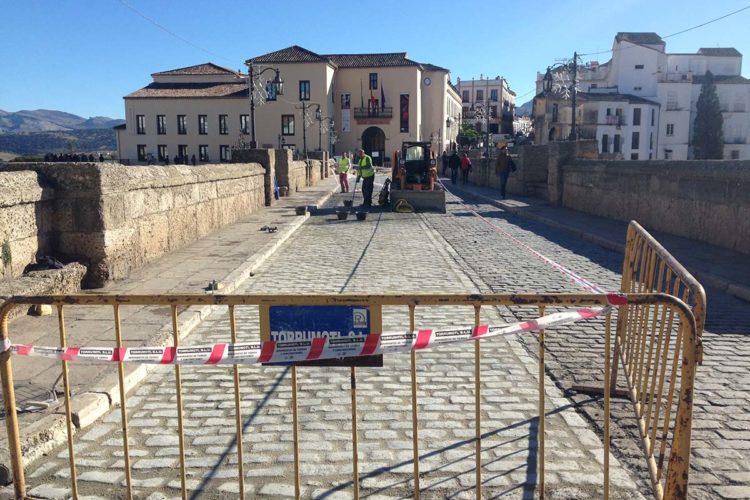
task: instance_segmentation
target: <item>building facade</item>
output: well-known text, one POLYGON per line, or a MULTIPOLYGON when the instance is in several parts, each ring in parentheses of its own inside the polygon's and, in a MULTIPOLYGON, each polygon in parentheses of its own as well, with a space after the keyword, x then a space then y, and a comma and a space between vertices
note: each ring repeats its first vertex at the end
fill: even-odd
MULTIPOLYGON (((598 139, 601 156, 623 159, 692 159, 691 142, 697 102, 706 71, 713 73, 724 121, 724 159, 750 159, 750 80, 741 76, 742 55, 735 48, 702 48, 693 54, 670 54, 665 52, 666 44, 656 33, 618 33, 614 40, 611 60, 603 64, 592 62, 577 68, 576 118, 578 138, 598 139)), ((561 75, 566 69, 560 68, 549 73, 537 75, 537 95, 534 100, 534 126, 537 143, 544 144, 551 140, 565 140, 571 136, 572 100, 549 86, 555 80, 558 88, 566 83, 561 75)))
POLYGON ((473 125, 478 131, 486 133, 489 127, 489 134, 514 134, 513 124, 515 111, 515 92, 510 89, 507 80, 500 76, 490 79, 480 75, 479 80, 459 80, 457 86, 462 100, 462 124, 467 125, 473 125))
MULTIPOLYGON (((320 55, 298 46, 284 49, 246 60, 254 75, 255 131, 258 148, 291 148, 303 155, 306 151, 327 150, 335 154, 361 147, 379 164, 383 164, 405 140, 431 141, 437 150, 447 149, 456 141, 461 105, 458 90, 451 84, 449 70, 436 66, 412 61, 405 53, 320 55), (269 83, 275 78, 276 70, 283 81, 283 94, 277 94, 269 83)), ((117 130, 119 158, 129 163, 143 163, 196 157, 196 161, 229 161, 232 147, 247 147, 251 140, 252 123, 248 75, 208 63, 154 74, 152 84, 125 97, 126 126, 117 130)))

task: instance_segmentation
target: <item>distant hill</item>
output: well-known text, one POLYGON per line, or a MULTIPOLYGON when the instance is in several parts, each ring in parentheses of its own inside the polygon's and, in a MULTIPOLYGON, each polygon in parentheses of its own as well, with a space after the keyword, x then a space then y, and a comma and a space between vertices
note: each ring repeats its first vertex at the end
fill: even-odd
POLYGON ((98 129, 111 128, 124 122, 124 120, 101 117, 84 118, 73 114, 60 111, 48 110, 24 110, 16 112, 7 112, 0 109, 0 134, 24 132, 35 132, 64 131, 84 129, 98 129))
POLYGON ((532 112, 533 103, 533 99, 521 105, 516 107, 516 115, 519 116, 531 116, 532 112))
POLYGON ((125 121, 106 117, 95 117, 85 118, 69 113, 51 110, 24 110, 16 112, 8 112, 0 110, 0 151, 20 155, 36 155, 48 153, 57 153, 73 151, 79 153, 84 152, 88 153, 106 151, 114 151, 116 147, 116 137, 113 127, 125 121))

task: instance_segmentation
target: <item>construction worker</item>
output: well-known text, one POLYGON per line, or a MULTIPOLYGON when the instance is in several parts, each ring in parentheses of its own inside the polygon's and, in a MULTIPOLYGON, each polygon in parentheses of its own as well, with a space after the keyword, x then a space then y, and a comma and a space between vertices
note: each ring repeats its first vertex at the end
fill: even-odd
POLYGON ((362 184, 363 201, 362 206, 368 207, 372 206, 372 198, 374 186, 374 180, 375 172, 371 157, 365 154, 364 150, 360 148, 358 151, 359 158, 358 162, 357 181, 361 178, 363 179, 362 184))
POLYGON ((349 188, 348 181, 348 172, 351 166, 351 162, 349 156, 349 152, 345 152, 339 160, 337 165, 337 169, 339 176, 339 180, 341 188, 341 193, 347 193, 349 188))

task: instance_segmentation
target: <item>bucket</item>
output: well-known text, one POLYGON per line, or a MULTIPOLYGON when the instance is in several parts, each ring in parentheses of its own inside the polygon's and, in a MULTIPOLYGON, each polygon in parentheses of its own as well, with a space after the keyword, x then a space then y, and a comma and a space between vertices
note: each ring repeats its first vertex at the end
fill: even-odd
POLYGON ((346 220, 348 216, 348 211, 340 210, 336 212, 338 220, 346 220))
POLYGON ((295 209, 296 216, 297 215, 305 215, 307 212, 307 206, 297 206, 295 209))
POLYGON ((351 199, 347 200, 344 200, 343 203, 344 207, 352 207, 353 205, 353 200, 351 199))
POLYGON ((362 211, 358 211, 357 213, 356 211, 356 216, 357 220, 361 221, 365 220, 367 216, 367 212, 362 211))

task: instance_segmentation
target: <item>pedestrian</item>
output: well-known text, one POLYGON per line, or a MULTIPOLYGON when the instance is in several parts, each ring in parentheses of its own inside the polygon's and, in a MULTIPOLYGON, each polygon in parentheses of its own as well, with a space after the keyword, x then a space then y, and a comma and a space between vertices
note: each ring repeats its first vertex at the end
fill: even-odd
POLYGON ((349 152, 344 152, 342 156, 339 160, 337 164, 337 169, 339 176, 339 180, 342 193, 347 193, 349 189, 348 180, 348 174, 351 164, 349 156, 349 152))
POLYGON ((362 177, 362 187, 363 201, 362 206, 368 207, 372 206, 372 198, 374 186, 374 180, 375 172, 371 157, 365 153, 361 147, 358 151, 358 158, 357 182, 362 177))
POLYGON ((453 151, 453 154, 449 158, 449 167, 451 171, 451 181, 454 186, 457 182, 458 171, 460 167, 461 161, 456 151, 453 151))
POLYGON ((194 153, 191 158, 191 162, 194 167, 196 164, 196 157, 194 153))
POLYGON ((441 157, 442 165, 442 176, 445 178, 448 167, 448 158, 447 150, 444 150, 441 157))
POLYGON ((468 184, 468 179, 469 173, 472 169, 472 163, 467 154, 463 152, 460 166, 461 172, 462 184, 468 184))
POLYGON ((508 154, 507 146, 502 146, 500 149, 499 155, 495 163, 495 172, 500 178, 500 189, 501 199, 506 199, 506 187, 509 175, 516 168, 514 163, 508 154))

